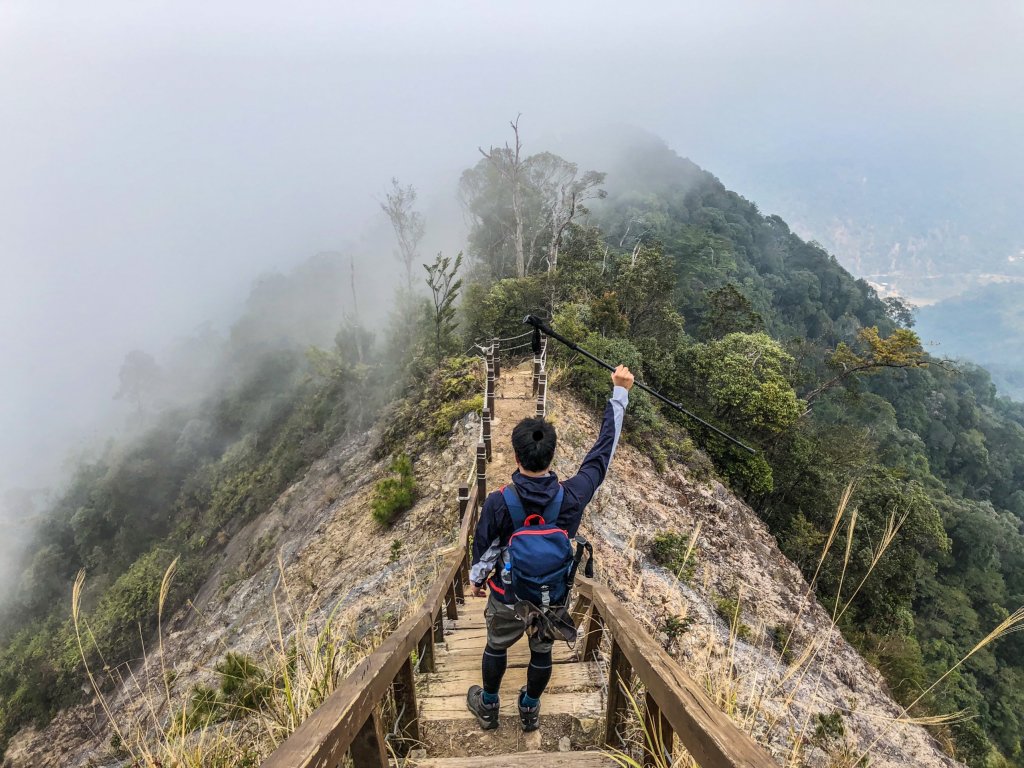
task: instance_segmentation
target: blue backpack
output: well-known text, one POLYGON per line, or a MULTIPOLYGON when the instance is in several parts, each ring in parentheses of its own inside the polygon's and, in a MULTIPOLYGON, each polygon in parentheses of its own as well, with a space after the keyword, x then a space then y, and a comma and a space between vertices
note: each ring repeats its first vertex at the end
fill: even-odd
POLYGON ((573 550, 568 533, 556 525, 565 491, 560 485, 555 497, 544 510, 542 515, 534 514, 527 516, 514 486, 508 485, 501 490, 515 529, 510 538, 507 550, 510 561, 514 599, 507 602, 525 600, 544 608, 564 605, 568 597, 570 572, 573 566, 573 550))

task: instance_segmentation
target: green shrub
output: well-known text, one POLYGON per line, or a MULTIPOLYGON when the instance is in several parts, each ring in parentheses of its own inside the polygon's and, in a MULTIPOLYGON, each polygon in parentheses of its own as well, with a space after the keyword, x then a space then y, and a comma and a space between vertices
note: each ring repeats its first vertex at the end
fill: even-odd
POLYGON ((455 423, 469 412, 483 409, 484 377, 481 364, 477 358, 459 356, 446 359, 418 384, 419 388, 402 401, 387 419, 381 442, 377 450, 377 457, 381 458, 406 444, 410 437, 415 444, 428 439, 439 445, 444 445, 455 423))
POLYGON ((406 454, 401 454, 392 463, 389 469, 391 475, 382 479, 376 484, 372 504, 373 518, 382 525, 390 524, 397 515, 411 508, 415 500, 415 480, 413 473, 411 458, 406 454))
POLYGON ((845 728, 841 713, 837 710, 827 715, 823 713, 818 713, 816 717, 816 725, 813 740, 820 745, 826 745, 839 740, 845 736, 845 728))
POLYGON ((689 536, 672 532, 657 534, 652 541, 650 548, 650 553, 653 560, 671 571, 682 581, 689 583, 695 575, 696 563, 696 551, 690 548, 690 541, 689 536))
POLYGON ((689 630, 693 623, 693 619, 688 616, 683 617, 675 614, 666 615, 659 628, 667 636, 666 649, 673 643, 689 630))
POLYGON ((739 610, 739 603, 737 599, 725 596, 719 596, 714 599, 714 609, 717 614, 728 626, 732 627, 735 620, 735 632, 738 639, 749 641, 752 637, 753 633, 749 626, 742 622, 739 610))
POLYGON ((783 662, 788 665, 794 660, 794 654, 792 644, 790 637, 791 632, 790 627, 784 624, 772 626, 768 634, 774 649, 780 656, 783 662))

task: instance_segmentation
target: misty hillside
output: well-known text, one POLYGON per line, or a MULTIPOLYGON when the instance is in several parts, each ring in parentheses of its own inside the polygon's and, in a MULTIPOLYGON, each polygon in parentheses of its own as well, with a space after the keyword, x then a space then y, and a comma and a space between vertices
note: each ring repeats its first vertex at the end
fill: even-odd
POLYGON ((733 169, 730 177, 750 180, 747 189, 763 205, 783 214, 796 231, 821 243, 851 272, 923 305, 959 295, 999 279, 1024 279, 1024 231, 1017 213, 1022 203, 1018 176, 1000 152, 976 147, 956 156, 937 147, 904 146, 894 139, 872 141, 839 157, 805 156, 788 161, 762 161, 747 169, 733 169))
POLYGON ((923 339, 936 342, 934 354, 966 360, 979 364, 989 371, 1001 392, 1019 401, 1024 399, 1024 289, 1023 282, 989 285, 917 310, 917 329, 923 339))
MULTIPOLYGON (((364 595, 385 565, 420 566, 396 532, 415 531, 452 482, 449 460, 480 407, 473 343, 518 334, 527 311, 545 315, 562 334, 604 358, 627 364, 648 383, 761 450, 749 457, 637 391, 625 423, 634 487, 617 486, 644 519, 637 537, 694 536, 700 541, 692 588, 677 583, 664 612, 638 604, 684 664, 701 644, 729 632, 711 613, 750 616, 747 631, 735 639, 754 669, 768 657, 785 664, 801 587, 795 566, 818 599, 805 641, 833 621, 842 636, 842 679, 829 674, 829 698, 807 738, 768 730, 758 733, 781 756, 796 748, 811 765, 839 764, 873 748, 877 734, 859 708, 866 698, 890 719, 902 712, 930 725, 930 738, 916 726, 872 756, 872 764, 913 765, 937 744, 969 766, 1020 765, 1024 722, 1024 648, 1017 610, 1024 598, 1024 406, 999 398, 985 370, 949 366, 923 349, 900 302, 886 302, 833 257, 653 138, 635 142, 592 170, 550 152, 515 153, 501 136, 460 177, 458 193, 470 226, 463 253, 424 257, 414 189, 395 183, 383 206, 396 230, 399 254, 364 254, 416 281, 400 288, 388 322, 370 332, 354 313, 336 310, 359 296, 339 264, 324 272, 303 270, 257 286, 248 311, 213 348, 195 397, 165 401, 156 372, 168 364, 144 354, 126 359, 125 387, 138 402, 139 431, 78 467, 60 497, 45 511, 0 626, 0 727, 20 755, 38 755, 57 728, 72 753, 101 718, 81 657, 109 695, 128 696, 118 684, 154 643, 161 605, 175 632, 200 620, 226 628, 194 663, 187 643, 175 645, 175 667, 188 668, 173 705, 206 713, 186 733, 243 734, 257 752, 275 744, 282 732, 253 737, 251 711, 271 710, 281 681, 257 642, 259 617, 247 604, 242 630, 235 595, 276 596, 272 552, 280 550, 288 568, 301 550, 319 553, 301 593, 319 623, 345 594, 364 595), (743 536, 697 535, 688 505, 711 495, 702 523, 712 530, 719 515, 749 516, 743 536), (359 523, 352 558, 329 559, 321 538, 351 518, 359 523), (336 332, 294 333, 289 318, 312 321, 333 304, 336 332), (78 624, 69 619, 70 587, 80 569, 87 571, 78 624), (261 682, 256 699, 241 696, 224 669, 261 682), (774 580, 746 582, 739 571, 755 572, 771 560, 774 580), (176 560, 174 578, 162 592, 161 579, 176 560), (291 512, 291 493, 310 502, 291 512), (673 499, 674 484, 691 490, 673 499)), ((579 446, 586 414, 607 397, 607 375, 556 348, 552 381, 565 391, 563 428, 579 446)), ((602 506, 594 510, 610 559, 643 549, 602 506)), ((383 608, 344 625, 346 639, 364 651, 383 608)), ((109 747, 112 760, 141 748, 118 737, 109 747)), ((444 535, 440 524, 416 545, 428 547, 444 535)), ((228 750, 210 765, 245 764, 228 750)))

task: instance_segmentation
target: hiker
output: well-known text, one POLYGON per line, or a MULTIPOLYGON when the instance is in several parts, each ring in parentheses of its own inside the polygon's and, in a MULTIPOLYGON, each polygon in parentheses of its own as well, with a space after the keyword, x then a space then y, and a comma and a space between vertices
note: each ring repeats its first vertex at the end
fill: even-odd
MULTIPOLYGON (((486 496, 475 532, 470 577, 474 597, 485 597, 484 582, 491 588, 485 610, 487 640, 482 659, 482 686, 470 686, 466 703, 485 731, 498 727, 499 687, 507 665, 507 651, 527 630, 526 616, 544 621, 548 600, 571 623, 563 604, 568 600, 566 570, 558 571, 557 583, 545 584, 543 577, 527 579, 530 562, 519 562, 532 546, 538 561, 560 545, 572 556, 570 540, 576 536, 584 510, 603 481, 617 445, 634 377, 627 367, 619 365, 612 374, 613 393, 607 405, 599 435, 576 475, 560 483, 551 468, 556 446, 555 426, 541 418, 525 418, 512 430, 512 444, 517 466, 511 484, 486 496), (517 584, 520 592, 529 592, 535 603, 513 593, 512 584, 517 584), (518 554, 514 562, 509 553, 510 545, 518 554), (540 534, 535 536, 519 535, 528 532, 540 534)), ((529 636, 531 659, 527 671, 527 684, 519 691, 518 706, 523 731, 533 731, 539 727, 540 698, 552 674, 552 634, 530 631, 529 636)))

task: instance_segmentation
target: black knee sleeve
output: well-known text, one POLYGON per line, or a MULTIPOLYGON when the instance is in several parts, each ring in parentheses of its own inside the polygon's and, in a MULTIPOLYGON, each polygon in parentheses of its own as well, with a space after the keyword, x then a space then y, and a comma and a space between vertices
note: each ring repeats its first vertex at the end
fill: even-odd
POLYGON ((486 644, 482 659, 482 675, 484 691, 490 694, 498 694, 500 684, 507 667, 507 651, 503 649, 495 649, 486 644))
POLYGON ((540 698, 551 677, 552 669, 552 654, 550 650, 543 653, 538 652, 531 649, 531 659, 527 671, 527 695, 535 699, 540 698))

